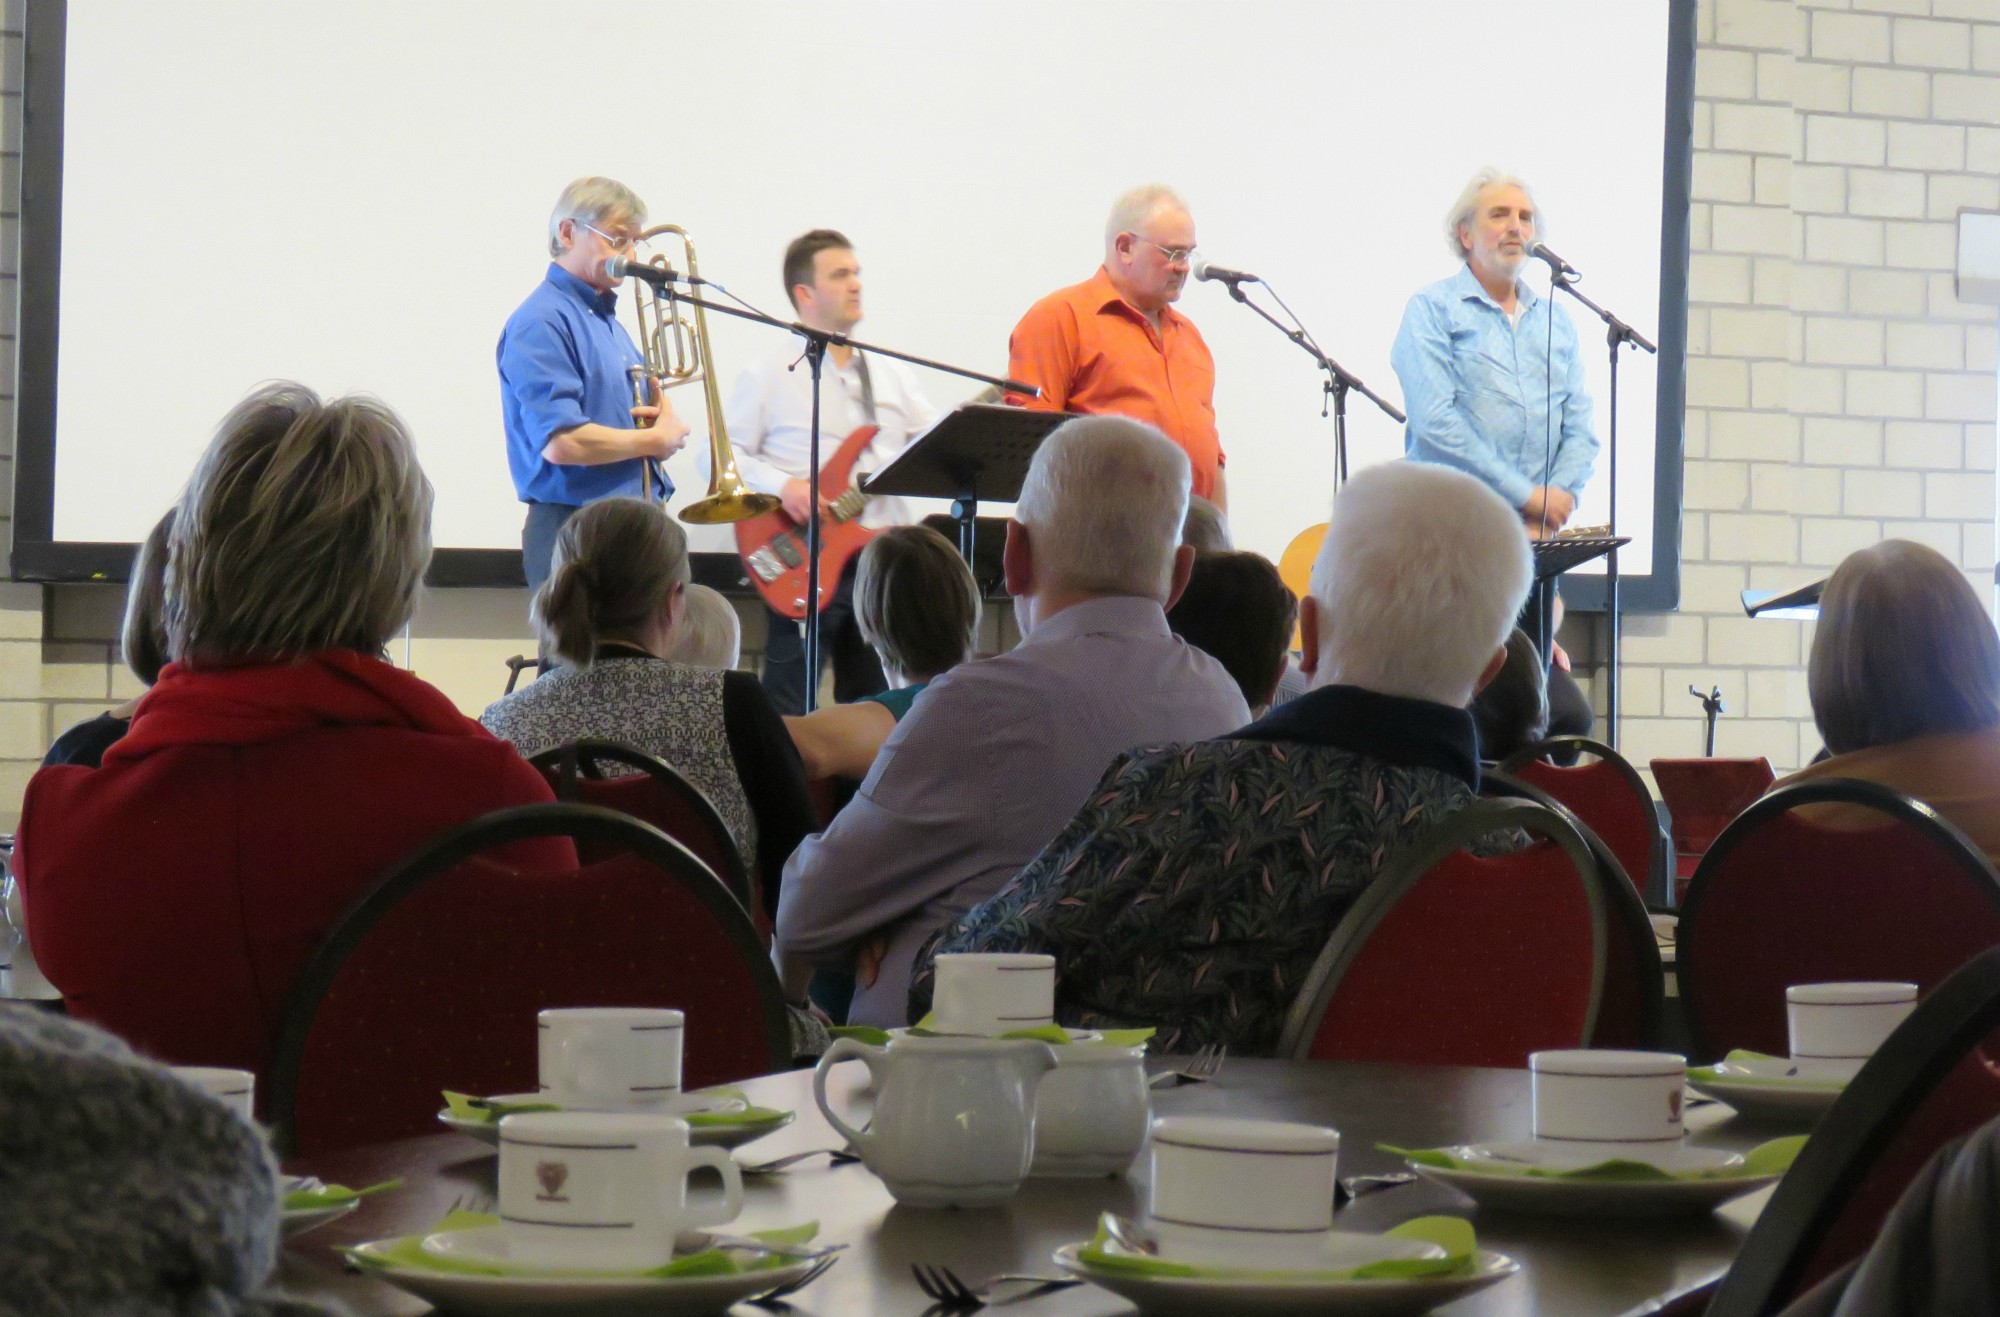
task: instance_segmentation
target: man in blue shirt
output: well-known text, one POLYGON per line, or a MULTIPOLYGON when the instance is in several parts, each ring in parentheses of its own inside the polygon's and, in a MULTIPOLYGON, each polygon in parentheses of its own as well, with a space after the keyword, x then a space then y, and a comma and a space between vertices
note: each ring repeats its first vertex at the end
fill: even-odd
POLYGON ((1482 480, 1520 511, 1532 537, 1552 536, 1569 521, 1598 451, 1575 326, 1569 317, 1519 279, 1537 235, 1538 216, 1531 196, 1522 182, 1486 169, 1474 177, 1447 219, 1448 243, 1464 265, 1456 275, 1420 290, 1407 306, 1390 358, 1403 387, 1408 420, 1405 449, 1412 459, 1453 466, 1482 480))
POLYGON ((616 315, 616 290, 623 281, 607 275, 607 259, 629 253, 646 220, 645 205, 628 187, 607 178, 588 177, 568 185, 550 217, 549 248, 552 259, 544 280, 509 318, 496 348, 508 458, 517 493, 528 509, 523 531, 523 567, 531 593, 548 577, 554 540, 563 523, 585 503, 616 495, 672 494, 672 482, 659 473, 656 491, 648 491, 648 466, 682 449, 689 430, 663 396, 652 406, 633 406, 628 367, 642 365, 644 359, 616 315))

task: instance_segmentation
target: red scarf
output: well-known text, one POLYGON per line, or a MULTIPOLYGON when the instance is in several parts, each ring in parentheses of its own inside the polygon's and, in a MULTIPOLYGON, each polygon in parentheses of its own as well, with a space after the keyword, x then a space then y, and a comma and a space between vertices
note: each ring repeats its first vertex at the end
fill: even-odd
POLYGON ((316 728, 343 726, 400 727, 439 735, 485 737, 490 735, 475 721, 461 714, 442 693, 413 675, 383 661, 351 651, 326 651, 281 664, 242 667, 191 669, 177 663, 168 665, 137 707, 130 731, 105 752, 104 763, 138 759, 165 748, 187 745, 248 745, 271 741, 316 728))

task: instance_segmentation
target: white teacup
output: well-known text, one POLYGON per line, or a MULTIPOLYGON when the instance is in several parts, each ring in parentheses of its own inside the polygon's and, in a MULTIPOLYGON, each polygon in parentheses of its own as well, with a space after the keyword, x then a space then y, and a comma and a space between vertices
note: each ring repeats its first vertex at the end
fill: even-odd
POLYGON ((1539 1141, 1569 1143, 1580 1151, 1629 1156, 1672 1147, 1684 1137, 1682 1109, 1686 1072, 1685 1058, 1677 1054, 1641 1051, 1576 1049, 1539 1052, 1530 1055, 1534 1137, 1539 1141))
POLYGON ((1226 1117, 1163 1117, 1152 1121, 1149 1224, 1167 1259, 1199 1265, 1282 1265, 1328 1247, 1336 1187, 1339 1135, 1334 1129, 1301 1124, 1226 1117))
POLYGON ((689 1146, 686 1122, 658 1113, 562 1112, 520 1113, 503 1118, 499 1130, 499 1204, 509 1259, 534 1265, 643 1269, 671 1261, 677 1232, 691 1227, 721 1225, 734 1220, 743 1207, 740 1172, 725 1148, 689 1146), (719 1203, 688 1204, 686 1184, 690 1171, 710 1166, 721 1174, 725 1191, 719 1203))
POLYGON ((1876 1049, 1914 1009, 1918 990, 1916 984, 1885 982, 1848 982, 1795 985, 1786 989, 1790 1055, 1801 1077, 1842 1081, 1852 1078, 1876 1049))
POLYGON ((948 953, 935 957, 933 1007, 935 1029, 943 1034, 992 1035, 1053 1024, 1055 958, 1051 955, 1016 953, 948 953))
POLYGON ((1144 1046, 1123 1047, 1079 1043, 1051 1048, 1058 1067, 1043 1078, 1036 1094, 1034 1151, 1030 1175, 1036 1177, 1085 1177, 1121 1175, 1144 1147, 1151 1107, 1144 1069, 1144 1046))
POLYGON ((254 1101, 255 1077, 252 1072, 239 1069, 208 1067, 177 1066, 171 1068, 175 1075, 235 1110, 246 1120, 254 1121, 254 1101))
POLYGON ((641 1111, 668 1103, 681 1094, 684 1015, 678 1009, 595 1007, 547 1009, 538 1013, 538 1057, 540 1090, 551 1100, 570 1110, 641 1111))

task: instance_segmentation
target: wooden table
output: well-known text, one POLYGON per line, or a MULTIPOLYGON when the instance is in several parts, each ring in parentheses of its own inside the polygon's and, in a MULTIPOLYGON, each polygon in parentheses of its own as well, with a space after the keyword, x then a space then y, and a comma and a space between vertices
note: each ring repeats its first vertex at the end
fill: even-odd
MULTIPOLYGON (((823 1240, 852 1244, 839 1265, 791 1301, 801 1315, 921 1314, 929 1307, 909 1273, 912 1262, 948 1265, 971 1283, 998 1271, 1054 1272, 1049 1255, 1057 1246, 1087 1237, 1103 1208, 1136 1215, 1144 1205, 1144 1156, 1125 1180, 1033 1180, 1006 1206, 972 1211, 927 1211, 896 1206, 879 1180, 858 1164, 832 1168, 819 1158, 781 1174, 747 1178, 743 1229, 821 1221, 823 1240)), ((1342 1131, 1342 1175, 1402 1170, 1399 1160, 1374 1150, 1378 1141, 1407 1146, 1525 1137, 1531 1125, 1526 1071, 1299 1062, 1230 1060, 1217 1081, 1156 1092, 1157 1114, 1218 1113, 1324 1123, 1342 1131)), ((1652 1299, 1714 1281, 1730 1261, 1769 1190, 1737 1200, 1706 1219, 1622 1223, 1472 1215, 1482 1244, 1522 1261, 1520 1275, 1439 1311, 1446 1314, 1618 1314, 1652 1299)), ((407 1187, 366 1201, 352 1215, 300 1238, 286 1249, 279 1279, 306 1292, 340 1296, 361 1313, 418 1314, 427 1306, 372 1277, 344 1274, 329 1246, 423 1230, 459 1200, 494 1192, 495 1150, 460 1134, 443 1134, 301 1160, 286 1168, 356 1187, 399 1175, 407 1187)), ((810 1071, 765 1077, 742 1085, 756 1103, 798 1111, 795 1124, 738 1152, 744 1162, 840 1143, 812 1102, 810 1071)), ((1367 1195, 1339 1213, 1342 1227, 1376 1231, 1433 1212, 1472 1214, 1470 1201, 1443 1187, 1426 1182, 1367 1195)), ((1079 1317, 1131 1313, 1129 1304, 1086 1285, 1008 1306, 1028 1317, 1079 1317)), ((1729 1117, 1726 1107, 1702 1106, 1687 1116, 1696 1143, 1742 1151, 1773 1134, 1729 1117)), ((829 1093, 842 1109, 866 1111, 861 1065, 844 1062, 830 1075, 829 1093)))

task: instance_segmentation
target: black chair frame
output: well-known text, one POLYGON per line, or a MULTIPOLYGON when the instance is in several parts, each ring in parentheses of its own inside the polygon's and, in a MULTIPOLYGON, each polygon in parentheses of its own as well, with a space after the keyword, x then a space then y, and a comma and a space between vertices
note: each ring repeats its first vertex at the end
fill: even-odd
POLYGON ((433 880, 482 852, 525 840, 564 837, 630 852, 685 885, 715 918, 742 957, 755 984, 772 1073, 791 1066, 790 1027, 782 987, 767 953, 743 905, 696 855, 660 830, 611 808, 568 803, 517 806, 475 818, 436 837, 399 863, 343 914, 310 959, 292 989, 279 1028, 271 1066, 270 1118, 278 1151, 289 1152, 293 1145, 298 1080, 313 1020, 320 1005, 350 955, 388 912, 433 880))
POLYGON ((1488 768, 1482 771, 1482 795, 1487 798, 1515 797, 1528 800, 1560 815, 1582 835, 1595 861, 1606 912, 1607 930, 1614 924, 1622 926, 1640 949, 1640 970, 1645 982, 1641 1013, 1642 1048, 1662 1047, 1665 1016, 1665 975, 1647 904, 1643 901, 1608 844, 1562 804, 1534 785, 1512 777, 1501 770, 1488 768))
POLYGON ((1555 842, 1566 852, 1583 886, 1592 924, 1593 963, 1589 1006, 1579 1047, 1594 1033, 1605 970, 1606 910, 1593 853, 1580 830, 1563 814, 1528 800, 1474 800, 1411 841, 1386 863, 1383 873, 1360 894, 1335 929, 1305 979, 1287 1014, 1274 1055, 1292 1059, 1308 1059, 1325 1013, 1347 973, 1390 910, 1441 862, 1481 837, 1515 828, 1555 842))
MULTIPOLYGON (((1806 806, 1821 804, 1851 804, 1875 809, 1891 820, 1907 824, 1952 854, 1970 881, 2000 909, 2000 873, 1972 840, 1929 805, 1881 784, 1854 779, 1825 778, 1776 789, 1753 804, 1728 825, 1705 854, 1690 883, 1687 899, 1682 905, 1676 938, 1677 972, 1685 983, 1699 977, 1701 961, 1700 914, 1714 868, 1725 860, 1734 847, 1772 818, 1806 806)), ((1695 1056, 1721 1056, 1718 1041, 1707 1037, 1693 1009, 1684 1012, 1695 1056)))
POLYGON ((1556 754, 1587 753, 1611 765, 1637 797, 1650 804, 1652 822, 1648 850, 1649 873, 1642 875, 1644 902, 1650 907, 1665 910, 1670 909, 1673 884, 1672 843, 1651 789, 1633 764, 1608 744, 1583 736, 1560 736, 1545 738, 1523 747, 1496 765, 1501 772, 1510 774, 1522 763, 1547 759, 1556 754))
POLYGON ((748 910, 754 909, 752 876, 733 835, 709 796, 665 761, 630 746, 605 739, 585 738, 541 750, 529 757, 529 763, 540 770, 556 769, 555 789, 558 801, 578 803, 576 783, 579 777, 595 781, 605 780, 604 765, 614 764, 642 771, 685 799, 725 847, 725 871, 717 875, 748 910))
POLYGON ((1708 1317, 1764 1317, 1797 1297, 1799 1282, 1845 1204, 1904 1125, 1953 1068, 2000 1025, 2000 947, 1976 956, 1936 987, 1869 1060, 1823 1118, 1757 1220, 1708 1309, 1708 1317))

